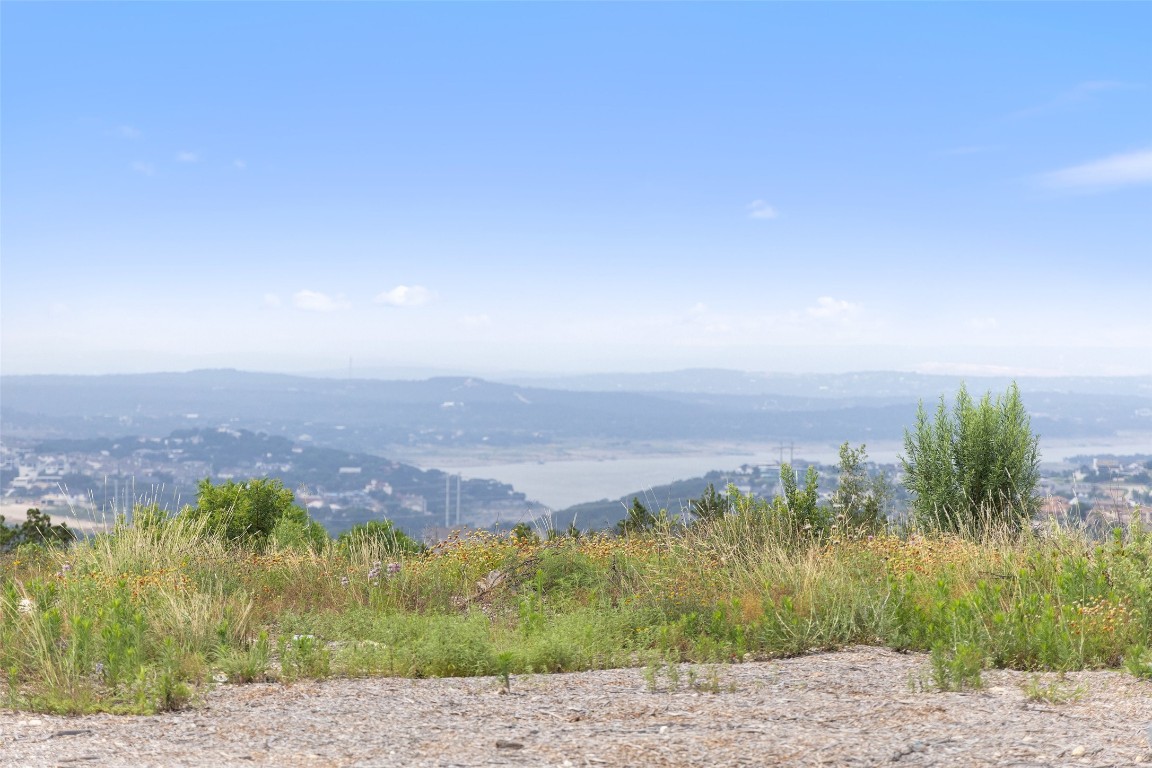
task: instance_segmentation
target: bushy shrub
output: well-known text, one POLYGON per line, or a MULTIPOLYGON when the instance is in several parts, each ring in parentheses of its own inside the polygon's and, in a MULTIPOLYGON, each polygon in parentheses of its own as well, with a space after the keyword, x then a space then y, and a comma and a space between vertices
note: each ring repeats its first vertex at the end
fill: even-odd
POLYGON ((1022 404, 1017 387, 1014 383, 1005 395, 993 401, 989 392, 976 404, 962 385, 957 395, 955 406, 949 412, 942 397, 934 418, 930 419, 921 402, 918 411, 915 432, 905 431, 904 484, 913 496, 912 507, 917 522, 928 528, 979 536, 991 530, 1005 529, 1018 531, 1040 506, 1035 492, 1039 479, 1038 437, 1032 435, 1029 418, 1022 404))
POLYGON ((403 552, 416 553, 425 550, 422 545, 394 526, 391 520, 373 520, 355 526, 339 535, 337 542, 345 549, 368 550, 378 555, 402 553, 403 552))
POLYGON ((723 516, 729 511, 731 505, 728 499, 716 491, 714 485, 710 483, 700 498, 689 501, 689 510, 698 521, 704 521, 713 520, 723 516))
POLYGON ((657 524, 660 517, 651 513, 648 509, 638 498, 634 498, 625 518, 616 524, 616 534, 623 536, 652 530, 657 524))
POLYGON ((830 527, 833 518, 827 508, 819 506, 818 471, 810 464, 805 473, 803 488, 799 487, 795 470, 788 464, 781 465, 780 476, 783 495, 780 500, 786 510, 788 521, 795 530, 805 532, 813 536, 822 536, 830 527))
POLYGON ((310 541, 324 531, 312 529, 306 511, 294 505, 294 494, 279 479, 260 478, 238 483, 230 480, 220 485, 213 485, 209 478, 201 481, 198 487, 197 506, 184 508, 179 515, 193 519, 206 519, 208 531, 245 544, 265 544, 282 519, 287 521, 279 528, 283 537, 290 538, 296 535, 310 541))
POLYGON ((282 548, 309 548, 318 552, 330 539, 324 527, 319 523, 309 517, 304 509, 297 506, 292 506, 285 511, 277 521, 269 535, 269 541, 282 548))

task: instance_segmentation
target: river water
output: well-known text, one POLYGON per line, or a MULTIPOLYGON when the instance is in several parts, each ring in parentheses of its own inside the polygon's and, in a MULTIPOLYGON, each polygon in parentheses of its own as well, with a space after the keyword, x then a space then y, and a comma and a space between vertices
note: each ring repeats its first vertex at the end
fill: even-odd
MULTIPOLYGON (((491 478, 511 485, 530 499, 555 510, 583 502, 618 498, 679 480, 702 476, 710 471, 732 471, 745 464, 777 464, 783 456, 788 461, 789 447, 781 453, 779 446, 764 445, 721 452, 613 456, 601 458, 577 458, 478 464, 459 457, 413 462, 425 468, 435 468, 468 478, 491 478)), ((1152 454, 1152 436, 1139 435, 1040 442, 1041 456, 1045 463, 1058 463, 1074 456, 1152 454)), ((836 465, 839 445, 797 445, 791 447, 791 454, 796 462, 836 465)), ((904 447, 899 442, 868 445, 868 459, 883 464, 897 464, 904 447)))
MULTIPOLYGON (((430 465, 447 472, 458 473, 467 478, 491 478, 511 485, 530 499, 555 510, 583 502, 617 498, 676 481, 701 476, 711 471, 732 471, 745 464, 777 464, 781 455, 779 448, 764 447, 743 452, 688 454, 630 455, 598 459, 587 458, 486 464, 480 465, 463 462, 442 461, 430 465)), ((830 463, 838 462, 838 448, 834 446, 794 446, 791 454, 796 461, 830 463)), ((873 460, 884 462, 896 461, 896 445, 889 450, 868 453, 873 460)), ((786 446, 783 456, 788 461, 790 451, 786 446)))

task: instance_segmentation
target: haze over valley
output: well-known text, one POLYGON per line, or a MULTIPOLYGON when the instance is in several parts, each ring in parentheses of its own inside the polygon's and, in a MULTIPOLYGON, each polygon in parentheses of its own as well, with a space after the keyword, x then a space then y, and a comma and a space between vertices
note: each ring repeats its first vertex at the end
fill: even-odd
MULTIPOLYGON (((609 500, 584 516, 583 524, 611 525, 626 509, 618 500, 637 493, 675 512, 703 490, 707 473, 722 487, 751 467, 820 464, 830 482, 840 443, 867 444, 870 458, 896 479, 904 429, 913 427, 919 403, 932 410, 941 396, 950 402, 962 379, 891 372, 826 375, 772 375, 720 370, 690 370, 643 375, 625 374, 509 384, 466 377, 400 381, 317 378, 217 370, 172 374, 97 376, 6 376, 1 379, 5 509, 12 513, 22 505, 125 510, 144 496, 171 507, 192 501, 198 480, 254 476, 279 477, 334 532, 369 519, 389 518, 416 534, 459 524, 482 527, 543 519, 584 503, 609 500), (656 489, 694 478, 697 482, 661 492, 656 489)), ((1152 379, 1147 377, 1022 379, 1019 383, 1045 458, 1053 468, 1072 457, 1152 455, 1152 379)), ((973 394, 1001 393, 1011 382, 1002 378, 971 378, 964 383, 973 394)))

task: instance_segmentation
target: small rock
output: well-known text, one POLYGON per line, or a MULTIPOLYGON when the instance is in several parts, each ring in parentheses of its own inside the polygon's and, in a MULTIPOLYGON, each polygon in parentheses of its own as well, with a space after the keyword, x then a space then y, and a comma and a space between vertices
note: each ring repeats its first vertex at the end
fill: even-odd
POLYGON ((498 740, 494 743, 497 749, 522 749, 524 745, 522 743, 504 740, 498 740))
POLYGON ((1070 750, 1069 755, 1072 757, 1079 757, 1083 756, 1086 752, 1086 748, 1082 745, 1078 745, 1070 750))
POLYGON ((922 741, 918 740, 914 740, 909 747, 912 752, 923 752, 926 748, 926 744, 922 741))
POLYGON ((664 735, 668 733, 669 729, 667 725, 662 725, 659 730, 659 735, 664 735))

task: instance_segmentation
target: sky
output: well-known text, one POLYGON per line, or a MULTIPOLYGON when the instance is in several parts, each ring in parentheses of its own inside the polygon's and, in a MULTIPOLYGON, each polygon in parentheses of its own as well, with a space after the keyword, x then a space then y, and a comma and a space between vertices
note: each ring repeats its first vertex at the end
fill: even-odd
POLYGON ((229 368, 289 372, 544 374, 720 367, 756 371, 828 372, 891 369, 927 372, 1097 375, 1152 374, 1152 3, 2 3, 0 19, 0 372, 85 374, 229 368))

